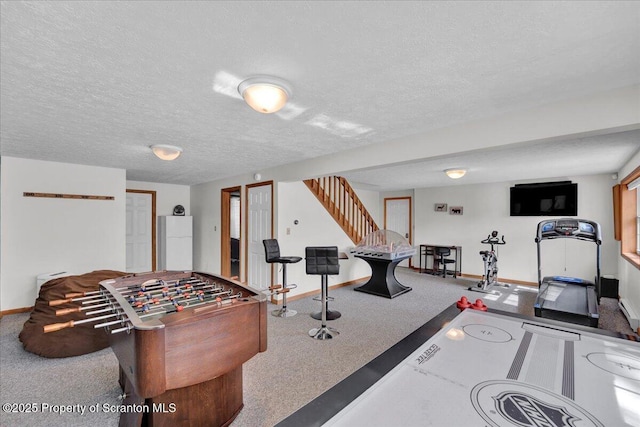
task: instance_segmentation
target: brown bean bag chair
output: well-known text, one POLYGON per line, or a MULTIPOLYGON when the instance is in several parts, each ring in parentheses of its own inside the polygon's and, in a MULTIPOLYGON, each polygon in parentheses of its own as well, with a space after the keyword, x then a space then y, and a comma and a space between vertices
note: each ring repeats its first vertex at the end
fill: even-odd
POLYGON ((85 274, 58 278, 50 280, 43 284, 29 319, 25 323, 19 337, 25 350, 44 357, 55 358, 77 356, 97 351, 109 346, 108 336, 103 328, 95 329, 94 324, 100 322, 89 322, 53 332, 44 333, 43 329, 45 325, 83 319, 87 318, 83 312, 58 316, 54 313, 59 309, 77 307, 81 302, 72 302, 56 306, 49 306, 49 301, 61 299, 65 299, 65 294, 76 292, 88 292, 98 290, 100 281, 123 276, 129 274, 120 271, 104 270, 100 270, 85 274))

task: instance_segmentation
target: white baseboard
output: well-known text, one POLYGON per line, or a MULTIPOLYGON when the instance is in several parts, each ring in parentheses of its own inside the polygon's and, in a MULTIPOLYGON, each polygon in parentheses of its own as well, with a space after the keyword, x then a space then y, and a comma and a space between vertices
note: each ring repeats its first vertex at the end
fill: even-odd
POLYGON ((631 306, 628 300, 622 298, 618 304, 623 313, 629 322, 632 329, 636 332, 640 327, 640 319, 638 315, 631 306))

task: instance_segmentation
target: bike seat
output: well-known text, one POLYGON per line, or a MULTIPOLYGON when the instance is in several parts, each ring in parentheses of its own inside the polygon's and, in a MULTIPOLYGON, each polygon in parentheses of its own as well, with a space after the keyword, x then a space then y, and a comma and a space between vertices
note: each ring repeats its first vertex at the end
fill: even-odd
POLYGON ((485 256, 489 254, 489 251, 480 251, 479 254, 481 255, 485 255, 485 256))

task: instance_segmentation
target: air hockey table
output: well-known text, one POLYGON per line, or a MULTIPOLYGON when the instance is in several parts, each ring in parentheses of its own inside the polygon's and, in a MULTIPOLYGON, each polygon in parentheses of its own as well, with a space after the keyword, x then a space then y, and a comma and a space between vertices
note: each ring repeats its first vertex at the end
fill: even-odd
POLYGON ((640 343, 601 330, 494 310, 485 312, 468 309, 460 313, 455 306, 450 307, 344 380, 279 423, 277 427, 310 426, 404 426, 559 426, 574 427, 597 426, 640 426, 640 343))

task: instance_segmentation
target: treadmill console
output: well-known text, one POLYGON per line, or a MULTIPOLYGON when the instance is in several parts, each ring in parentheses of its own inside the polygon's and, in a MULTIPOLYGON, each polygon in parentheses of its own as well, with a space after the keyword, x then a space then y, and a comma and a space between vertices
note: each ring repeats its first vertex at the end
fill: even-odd
POLYGON ((561 234, 568 235, 576 233, 579 229, 579 222, 576 220, 557 220, 556 222, 555 231, 561 234))
POLYGON ((538 227, 538 235, 536 240, 552 239, 557 238, 574 238, 584 240, 595 241, 599 243, 600 239, 599 227, 597 223, 591 221, 567 218, 551 220, 542 221, 538 227))

